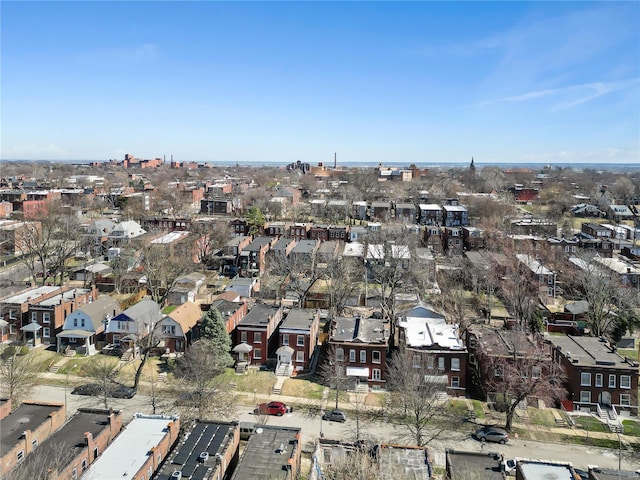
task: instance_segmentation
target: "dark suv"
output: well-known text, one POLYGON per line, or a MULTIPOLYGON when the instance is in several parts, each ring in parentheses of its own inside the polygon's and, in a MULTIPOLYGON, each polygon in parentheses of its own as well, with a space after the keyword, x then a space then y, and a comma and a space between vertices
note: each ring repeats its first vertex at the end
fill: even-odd
POLYGON ((344 422, 345 422, 347 418, 345 413, 343 410, 337 409, 333 409, 333 410, 326 412, 323 416, 323 420, 329 421, 344 422))

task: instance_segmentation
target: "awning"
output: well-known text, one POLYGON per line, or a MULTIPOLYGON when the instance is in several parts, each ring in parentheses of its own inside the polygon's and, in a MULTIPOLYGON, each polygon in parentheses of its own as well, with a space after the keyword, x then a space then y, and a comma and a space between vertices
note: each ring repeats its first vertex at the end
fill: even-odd
POLYGON ((38 323, 34 322, 32 322, 25 326, 20 329, 21 331, 28 332, 35 332, 41 329, 42 327, 38 323))
POLYGON ((135 342, 138 340, 138 336, 135 334, 130 334, 123 337, 120 340, 120 342, 135 342))
POLYGON ((235 346, 232 350, 233 352, 238 353, 248 353, 252 351, 253 347, 250 345, 246 343, 240 343, 239 345, 235 346))
POLYGON ((448 385, 448 377, 445 375, 425 375, 424 378, 425 383, 430 384, 437 384, 448 385))
POLYGON ((70 330, 64 330, 58 334, 58 336, 68 338, 86 338, 90 337, 95 334, 94 333, 86 330, 77 329, 74 329, 70 330))
POLYGON ((9 325, 9 324, 6 320, 2 319, 0 319, 0 327, 5 327, 9 325))
POLYGON ((365 367, 347 367, 346 374, 347 376, 364 377, 369 377, 369 368, 365 367))
POLYGON ((276 350, 276 354, 287 354, 292 355, 295 351, 294 349, 286 345, 281 347, 276 350))

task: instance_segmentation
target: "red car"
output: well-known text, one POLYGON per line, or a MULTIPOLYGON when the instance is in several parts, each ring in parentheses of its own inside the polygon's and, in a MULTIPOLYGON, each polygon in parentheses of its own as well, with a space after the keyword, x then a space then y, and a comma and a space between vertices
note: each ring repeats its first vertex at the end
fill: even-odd
POLYGON ((287 413, 288 409, 284 403, 276 401, 271 402, 258 404, 254 412, 256 414, 281 416, 287 413))

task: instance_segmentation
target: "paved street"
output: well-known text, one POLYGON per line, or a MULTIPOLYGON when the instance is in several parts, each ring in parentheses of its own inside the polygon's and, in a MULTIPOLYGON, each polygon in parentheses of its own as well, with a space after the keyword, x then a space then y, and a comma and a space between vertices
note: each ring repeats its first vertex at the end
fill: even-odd
MULTIPOLYGON (((444 466, 444 452, 446 448, 469 451, 486 451, 502 453, 507 457, 535 458, 571 462, 577 467, 585 468, 589 465, 618 469, 618 451, 578 445, 550 443, 526 440, 513 439, 506 445, 490 444, 484 445, 469 437, 468 433, 450 431, 430 445, 436 465, 444 466)), ((351 440, 355 439, 356 421, 350 417, 345 424, 322 421, 319 415, 309 416, 303 411, 295 409, 282 417, 270 416, 266 418, 268 425, 294 426, 302 428, 302 438, 305 449, 309 447, 322 432, 325 438, 351 440)), ((87 407, 103 407, 101 398, 72 395, 66 387, 40 385, 36 389, 32 398, 43 401, 66 403, 69 416, 78 408, 87 407)), ((402 443, 394 425, 381 421, 367 423, 361 426, 361 432, 365 437, 386 443, 402 443)), ((122 410, 126 422, 135 412, 152 413, 151 398, 144 395, 137 395, 132 399, 109 399, 109 407, 122 410)), ((241 421, 254 422, 260 420, 252 412, 254 406, 239 406, 237 419, 241 421)), ((621 465, 623 469, 635 470, 640 468, 640 458, 632 458, 628 455, 623 455, 621 465)), ((158 413, 170 413, 159 410, 158 413)), ((265 401, 261 398, 256 401, 265 401)))

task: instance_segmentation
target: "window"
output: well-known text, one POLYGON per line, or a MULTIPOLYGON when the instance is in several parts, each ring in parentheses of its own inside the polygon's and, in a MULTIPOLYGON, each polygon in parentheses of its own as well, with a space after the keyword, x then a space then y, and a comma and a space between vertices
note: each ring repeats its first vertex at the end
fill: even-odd
POLYGON ((360 363, 366 363, 367 359, 366 350, 360 350, 360 363))
POLYGON ((443 357, 439 357, 438 360, 438 369, 440 370, 444 370, 445 368, 445 358, 443 357))
POLYGON ((580 402, 583 403, 590 403, 591 401, 591 392, 589 391, 581 391, 580 394, 580 402))
POLYGON ((328 464, 331 462, 331 449, 327 448, 323 449, 323 458, 325 463, 328 464))
POLYGON ((38 441, 39 440, 36 439, 32 440, 32 446, 33 448, 37 447, 38 443, 38 441))
POLYGON ((300 363, 304 363, 305 361, 305 352, 300 350, 296 352, 296 362, 300 363))
POLYGON ((413 368, 420 368, 421 366, 421 362, 420 355, 414 354, 412 357, 412 362, 413 368))
MULTIPOLYGON (((115 345, 119 345, 120 343, 120 335, 113 335, 113 342, 115 345)), ((69 340, 75 342, 75 337, 74 339, 71 339, 69 340)))
POLYGON ((602 387, 603 385, 603 374, 601 373, 597 373, 595 377, 595 386, 598 387, 602 387))
POLYGON ((344 350, 341 348, 337 348, 335 352, 336 361, 340 362, 344 361, 344 350))
POLYGON ((381 369, 372 369, 372 380, 376 381, 380 381, 381 379, 381 369))
POLYGON ((247 332, 245 331, 241 331, 241 341, 242 343, 246 343, 247 341, 247 332))
POLYGON ((31 322, 37 322, 37 312, 31 312, 31 322))
POLYGON ((168 335, 174 335, 175 333, 175 326, 173 325, 163 325, 163 334, 168 335))
POLYGON ((587 372, 582 372, 581 375, 581 386, 591 386, 591 373, 587 372))
POLYGON ((78 319, 76 318, 74 318, 73 322, 73 326, 76 327, 78 326, 78 319))
POLYGON ((150 480, 153 474, 153 470, 152 466, 149 466, 147 471, 147 475, 150 480))
POLYGON ((297 346, 304 346, 305 344, 305 339, 304 335, 297 335, 297 346))
POLYGON ((451 370, 454 371, 460 371, 460 359, 458 358, 452 358, 451 361, 451 370))
POLYGON ((551 296, 550 297, 554 295, 554 289, 552 288, 548 288, 547 291, 547 296, 551 296))
POLYGON ((253 343, 261 343, 262 339, 262 333, 260 332, 254 332, 253 337, 253 343))
POLYGON ((289 335, 287 334, 283 334, 282 337, 282 345, 284 346, 288 346, 289 344, 289 335))
POLYGON ((372 351, 372 363, 376 364, 380 364, 381 362, 381 352, 379 351, 372 351))
POLYGON ((349 361, 352 362, 356 362, 356 351, 357 350, 351 349, 349 353, 349 361))
POLYGON ((10 309, 9 312, 9 319, 14 319, 14 321, 17 317, 16 316, 16 310, 10 309))
POLYGON ((95 449, 94 447, 94 459, 98 457, 99 451, 97 446, 95 449))
POLYGON ((616 386, 616 376, 615 374, 611 374, 610 376, 609 374, 608 387, 611 388, 615 388, 616 386))
POLYGON ((81 467, 83 472, 87 470, 87 461, 88 460, 84 459, 82 461, 81 467))
POLYGON ((50 337, 50 328, 48 327, 44 327, 43 330, 43 337, 46 338, 50 337))
POLYGON ((260 359, 262 358, 261 353, 261 348, 255 348, 254 351, 253 358, 256 359, 260 359))
POLYGON ((83 317, 81 320, 81 326, 84 327, 85 327, 85 320, 83 317))
POLYGON ((535 379, 540 378, 541 376, 541 367, 539 366, 533 366, 532 369, 532 378, 535 379))
POLYGON ((627 375, 621 375, 620 378, 620 388, 626 389, 630 389, 631 387, 631 376, 627 375))
POLYGON ((50 323, 50 312, 44 312, 43 315, 43 323, 47 324, 50 323))
POLYGON ((456 376, 452 377, 451 378, 451 387, 454 388, 459 388, 460 386, 460 378, 456 376))
POLYGON ((17 453, 17 461, 20 462, 24 459, 24 450, 23 452, 22 450, 17 453))
POLYGON ((9 330, 10 334, 15 334, 17 333, 17 329, 15 324, 10 324, 10 326, 9 330))
POLYGON ((631 395, 629 394, 620 394, 620 405, 625 406, 630 406, 631 404, 631 395))

